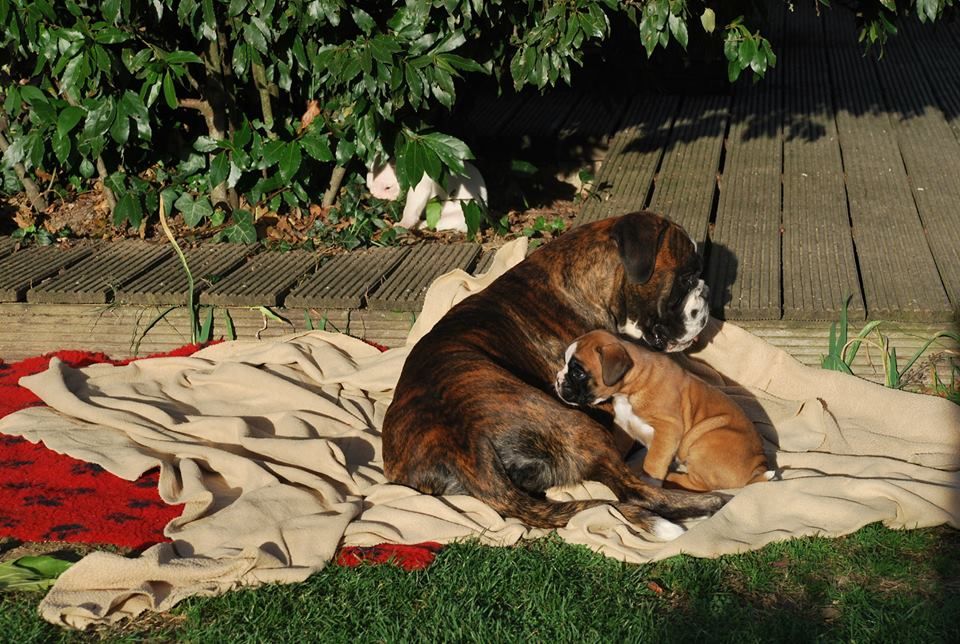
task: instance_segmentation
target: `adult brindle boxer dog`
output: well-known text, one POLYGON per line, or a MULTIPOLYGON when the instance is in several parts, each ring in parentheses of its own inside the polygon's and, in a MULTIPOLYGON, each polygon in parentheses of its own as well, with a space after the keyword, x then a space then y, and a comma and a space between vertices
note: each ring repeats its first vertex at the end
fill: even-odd
POLYGON ((603 500, 554 501, 544 496, 547 488, 590 480, 603 482, 620 501, 612 504, 633 524, 662 538, 672 538, 683 530, 671 521, 709 515, 721 507, 728 496, 662 489, 648 485, 630 470, 617 447, 612 429, 580 409, 563 404, 554 394, 554 378, 563 364, 565 348, 577 337, 597 327, 625 333, 658 350, 676 351, 688 347, 707 323, 706 289, 699 275, 703 266, 694 243, 681 227, 651 212, 638 212, 579 226, 539 249, 484 289, 457 304, 413 347, 405 363, 382 428, 385 477, 428 494, 471 494, 505 516, 514 517, 533 527, 563 527, 576 512, 611 502, 603 500))

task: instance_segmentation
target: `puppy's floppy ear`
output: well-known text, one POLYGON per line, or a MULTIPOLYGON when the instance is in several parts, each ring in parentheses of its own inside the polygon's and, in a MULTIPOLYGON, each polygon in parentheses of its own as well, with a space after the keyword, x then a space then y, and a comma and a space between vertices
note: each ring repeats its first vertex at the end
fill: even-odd
POLYGON ((602 379, 605 386, 612 386, 621 380, 627 372, 634 364, 625 347, 619 341, 598 346, 596 350, 600 356, 602 372, 602 379))
POLYGON ((657 255, 665 234, 670 225, 668 221, 651 213, 645 212, 637 212, 622 216, 613 226, 611 237, 616 241, 619 254, 629 281, 633 283, 646 283, 653 274, 657 255))

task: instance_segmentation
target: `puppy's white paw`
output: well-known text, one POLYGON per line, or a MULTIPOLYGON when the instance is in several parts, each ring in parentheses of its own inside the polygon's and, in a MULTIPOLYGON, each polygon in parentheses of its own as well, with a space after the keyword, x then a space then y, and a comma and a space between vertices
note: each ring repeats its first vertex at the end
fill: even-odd
POLYGON ((662 518, 657 518, 654 521, 650 532, 658 538, 667 541, 673 540, 678 537, 686 531, 684 527, 662 518))

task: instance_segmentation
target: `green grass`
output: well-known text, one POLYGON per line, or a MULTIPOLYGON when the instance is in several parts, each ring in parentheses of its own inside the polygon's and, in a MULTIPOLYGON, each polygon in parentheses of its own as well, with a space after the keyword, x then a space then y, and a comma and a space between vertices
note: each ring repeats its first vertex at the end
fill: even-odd
POLYGON ((448 546, 429 569, 409 574, 393 566, 328 567, 302 584, 240 591, 215 598, 193 598, 166 615, 152 616, 82 635, 60 630, 41 621, 35 613, 40 594, 12 593, 0 596, 0 632, 18 642, 99 640, 120 641, 256 642, 451 641, 484 642, 509 641, 620 641, 789 642, 796 641, 921 642, 960 641, 960 532, 947 528, 894 531, 873 524, 848 537, 836 539, 807 538, 773 545, 754 552, 709 561, 682 556, 643 566, 622 564, 553 537, 510 548, 490 548, 471 543, 448 546))

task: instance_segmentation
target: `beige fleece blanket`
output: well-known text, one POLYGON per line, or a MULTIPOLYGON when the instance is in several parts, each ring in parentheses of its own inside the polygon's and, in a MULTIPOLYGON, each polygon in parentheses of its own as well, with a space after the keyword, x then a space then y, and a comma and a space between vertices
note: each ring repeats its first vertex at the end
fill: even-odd
MULTIPOLYGON (((142 360, 123 367, 101 365, 75 370, 54 359, 48 371, 20 381, 50 406, 17 412, 0 421, 0 432, 22 436, 130 479, 160 465, 159 491, 165 502, 186 504, 183 515, 165 528, 173 543, 155 545, 134 559, 97 551, 65 572, 39 606, 48 621, 77 628, 137 615, 145 610, 167 610, 186 596, 219 594, 234 588, 272 582, 299 582, 326 565, 341 544, 370 545, 385 542, 410 543, 474 538, 488 544, 505 545, 544 534, 465 496, 429 497, 383 480, 379 428, 409 346, 456 302, 483 287, 525 255, 525 240, 503 247, 489 273, 477 279, 457 270, 436 280, 406 347, 382 353, 357 339, 316 331, 272 341, 237 341, 211 346, 189 357, 142 360)), ((960 510, 960 408, 940 399, 890 390, 849 376, 804 367, 781 351, 733 325, 712 322, 707 343, 683 359, 689 367, 734 395, 758 424, 783 479, 747 487, 714 517, 691 525, 681 537, 666 543, 633 528, 609 505, 578 513, 559 534, 562 538, 628 562, 644 562, 681 553, 709 557, 758 548, 770 542, 805 535, 843 535, 877 520, 896 529, 958 523, 960 510)), ((604 486, 592 482, 550 492, 556 498, 614 498, 604 486)))

